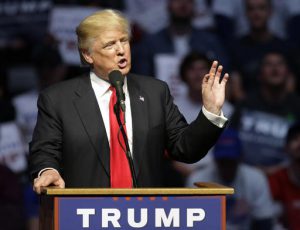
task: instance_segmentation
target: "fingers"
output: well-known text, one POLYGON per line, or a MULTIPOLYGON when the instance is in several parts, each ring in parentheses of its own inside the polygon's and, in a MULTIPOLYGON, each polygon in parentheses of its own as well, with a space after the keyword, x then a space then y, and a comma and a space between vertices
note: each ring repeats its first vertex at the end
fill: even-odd
POLYGON ((221 76, 223 68, 223 66, 221 65, 219 65, 216 72, 214 82, 219 83, 220 81, 221 76))
POLYGON ((222 77, 221 85, 224 85, 225 86, 229 78, 229 74, 227 73, 226 72, 223 78, 222 77))
POLYGON ((225 85, 229 78, 229 75, 226 73, 222 79, 222 76, 223 66, 221 65, 218 66, 218 62, 216 61, 215 60, 212 64, 212 65, 208 74, 205 75, 202 82, 203 86, 206 87, 206 86, 211 87, 215 84, 223 84, 225 85))
POLYGON ((210 87, 213 85, 215 77, 218 64, 217 60, 216 62, 215 60, 212 64, 211 68, 207 77, 207 75, 203 78, 205 79, 207 78, 206 82, 207 82, 210 87))
POLYGON ((41 188, 44 187, 48 186, 52 184, 57 186, 60 188, 64 188, 65 186, 65 184, 63 180, 60 175, 56 171, 52 170, 49 170, 42 173, 43 174, 39 177, 34 179, 34 182, 33 189, 36 193, 40 194, 41 192, 41 188))
POLYGON ((218 61, 213 61, 212 65, 209 72, 210 75, 213 76, 215 75, 218 64, 218 61))

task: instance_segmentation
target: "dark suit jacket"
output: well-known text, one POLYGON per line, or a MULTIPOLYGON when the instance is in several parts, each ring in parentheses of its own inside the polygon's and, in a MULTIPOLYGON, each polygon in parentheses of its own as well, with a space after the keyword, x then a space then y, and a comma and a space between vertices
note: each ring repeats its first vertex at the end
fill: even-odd
MULTIPOLYGON (((109 144, 98 104, 89 77, 85 76, 60 83, 45 90, 40 94, 38 102, 38 118, 30 148, 30 170, 34 178, 40 170, 47 167, 52 167, 58 170, 65 181, 67 187, 110 187, 109 152, 109 144)), ((133 131, 133 155, 137 176, 138 187, 154 187, 163 186, 162 175, 165 150, 167 150, 171 158, 188 163, 196 162, 203 157, 216 141, 223 130, 214 125, 200 112, 198 118, 189 126, 182 115, 174 104, 166 83, 152 78, 128 74, 127 81, 132 113, 133 131)))

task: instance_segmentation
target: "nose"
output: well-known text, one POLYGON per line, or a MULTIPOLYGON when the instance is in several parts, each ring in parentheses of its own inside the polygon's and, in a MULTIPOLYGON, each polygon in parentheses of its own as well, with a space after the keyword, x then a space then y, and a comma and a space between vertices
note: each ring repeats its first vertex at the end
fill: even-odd
POLYGON ((117 54, 121 54, 120 55, 124 54, 125 50, 123 46, 122 42, 118 41, 116 44, 116 50, 117 54))

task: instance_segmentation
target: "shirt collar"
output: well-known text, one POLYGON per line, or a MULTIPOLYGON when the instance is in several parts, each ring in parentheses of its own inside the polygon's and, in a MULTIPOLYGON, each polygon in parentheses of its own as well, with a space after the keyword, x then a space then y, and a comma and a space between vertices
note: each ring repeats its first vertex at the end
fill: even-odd
MULTIPOLYGON (((109 88, 111 85, 110 83, 97 76, 92 70, 90 73, 90 78, 93 83, 95 83, 98 87, 98 95, 101 96, 105 94, 109 89, 109 88)), ((127 82, 127 78, 125 76, 124 81, 123 90, 125 95, 127 96, 128 94, 127 82)))

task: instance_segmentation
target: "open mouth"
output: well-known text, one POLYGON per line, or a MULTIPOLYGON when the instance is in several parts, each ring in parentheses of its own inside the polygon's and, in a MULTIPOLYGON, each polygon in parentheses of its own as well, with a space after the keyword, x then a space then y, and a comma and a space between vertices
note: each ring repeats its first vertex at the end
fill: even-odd
POLYGON ((127 65, 127 60, 124 58, 122 58, 118 63, 118 67, 121 69, 125 68, 127 65))

